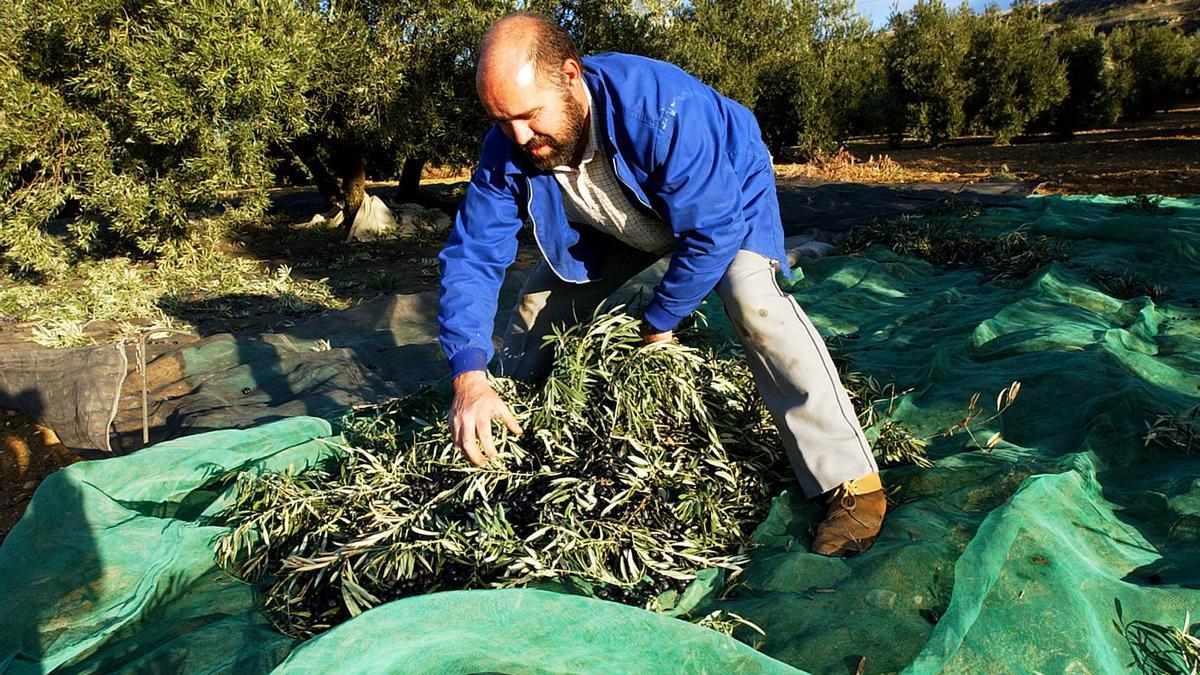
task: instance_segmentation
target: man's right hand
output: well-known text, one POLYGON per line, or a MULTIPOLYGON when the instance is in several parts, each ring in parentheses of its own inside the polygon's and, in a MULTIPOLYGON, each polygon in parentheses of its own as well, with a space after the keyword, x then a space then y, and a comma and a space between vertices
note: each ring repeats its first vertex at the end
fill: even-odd
POLYGON ((453 379, 455 393, 449 415, 449 422, 454 444, 476 467, 481 467, 496 454, 491 431, 491 420, 498 417, 512 433, 519 436, 523 432, 516 418, 490 385, 485 370, 463 372, 453 379))

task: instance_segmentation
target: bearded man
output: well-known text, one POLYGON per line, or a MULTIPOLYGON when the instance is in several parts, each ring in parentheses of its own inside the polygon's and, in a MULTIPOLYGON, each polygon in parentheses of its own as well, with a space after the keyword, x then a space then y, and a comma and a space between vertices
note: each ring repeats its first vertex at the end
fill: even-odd
POLYGON ((824 496, 830 507, 814 538, 811 550, 824 555, 851 556, 869 548, 877 538, 886 507, 876 463, 821 337, 795 301, 778 287, 776 271, 788 274, 771 160, 753 113, 671 64, 615 52, 581 59, 564 30, 544 17, 524 13, 507 16, 489 30, 478 49, 477 90, 482 105, 495 124, 483 141, 482 154, 441 257, 440 340, 451 367, 455 394, 449 417, 454 441, 472 463, 481 466, 495 453, 490 424, 497 417, 516 435, 521 427, 486 379, 497 300, 506 269, 515 260, 518 230, 527 219, 544 258, 526 281, 499 354, 498 373, 525 381, 546 375, 553 356, 541 343, 556 327, 588 317, 619 286, 669 252, 671 261, 643 313, 645 341, 671 340, 673 328, 716 289, 743 346, 758 388, 778 428, 802 489, 811 498, 824 496))

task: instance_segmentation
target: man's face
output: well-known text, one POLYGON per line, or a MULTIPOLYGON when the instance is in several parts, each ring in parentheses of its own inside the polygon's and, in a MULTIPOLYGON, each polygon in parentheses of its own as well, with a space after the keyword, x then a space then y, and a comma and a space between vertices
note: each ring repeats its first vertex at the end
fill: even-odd
POLYGON ((586 143, 587 101, 579 101, 582 81, 572 73, 578 70, 570 67, 556 82, 542 83, 535 77, 533 65, 527 63, 517 68, 515 74, 506 75, 502 71, 493 70, 478 79, 479 96, 488 115, 498 124, 505 135, 522 149, 536 167, 542 170, 549 170, 556 166, 572 164, 586 143))

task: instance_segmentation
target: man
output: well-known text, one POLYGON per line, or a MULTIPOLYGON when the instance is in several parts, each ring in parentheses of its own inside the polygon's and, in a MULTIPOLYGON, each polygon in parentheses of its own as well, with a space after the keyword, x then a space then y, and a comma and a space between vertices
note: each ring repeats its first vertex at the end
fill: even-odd
POLYGON ((517 251, 516 233, 527 218, 544 258, 523 287, 499 359, 500 373, 532 381, 548 372, 551 357, 541 341, 557 325, 587 317, 618 287, 669 251, 672 260, 643 313, 645 341, 671 340, 673 328, 715 288, 740 338, 759 389, 777 425, 802 488, 810 498, 826 494, 830 507, 813 540, 815 553, 850 556, 867 549, 878 535, 886 504, 873 457, 821 338, 793 299, 778 288, 775 275, 785 257, 771 161, 753 113, 670 64, 624 54, 605 54, 581 60, 567 35, 548 19, 524 13, 505 17, 490 29, 478 49, 477 90, 483 107, 496 124, 484 139, 482 154, 441 259, 440 339, 451 366, 455 394, 449 417, 454 441, 474 465, 482 465, 495 454, 490 423, 497 417, 516 435, 521 426, 488 383, 486 367, 493 354, 491 336, 501 282, 517 251))

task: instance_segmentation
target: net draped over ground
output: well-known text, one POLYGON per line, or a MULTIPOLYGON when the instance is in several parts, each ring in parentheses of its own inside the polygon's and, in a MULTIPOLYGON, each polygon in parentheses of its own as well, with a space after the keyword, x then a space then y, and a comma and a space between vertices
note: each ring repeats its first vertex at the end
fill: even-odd
MULTIPOLYGON (((1022 382, 1020 397, 999 421, 973 431, 980 442, 999 430, 1005 439, 988 451, 962 433, 930 442, 933 468, 899 467, 883 472, 896 500, 879 542, 867 554, 848 560, 817 557, 806 550, 821 509, 795 494, 781 494, 755 536, 759 544, 738 587, 712 607, 738 613, 766 632, 738 631, 760 651, 692 624, 597 600, 539 590, 446 592, 389 603, 303 644, 280 636, 256 610, 253 590, 217 569, 211 542, 225 531, 220 516, 229 499, 228 471, 243 468, 271 470, 313 462, 334 449, 328 422, 300 416, 245 430, 217 431, 164 443, 127 457, 77 464, 55 473, 40 486, 27 514, 0 548, 0 671, 81 670, 267 671, 368 670, 546 672, 683 670, 697 672, 847 671, 866 655, 868 671, 953 672, 1008 670, 1123 672, 1149 647, 1124 627, 1134 620, 1180 626, 1187 612, 1200 613, 1200 457, 1144 444, 1145 424, 1159 412, 1181 412, 1200 401, 1200 199, 1163 199, 1156 209, 1116 209, 1121 199, 1040 197, 985 212, 975 223, 995 234, 1018 228, 1066 241, 1069 258, 1019 280, 992 281, 979 269, 946 269, 875 246, 859 257, 835 256, 803 263, 804 278, 791 290, 825 335, 837 334, 857 369, 910 391, 897 401, 897 417, 931 438, 960 419, 972 393, 983 392, 981 406, 1016 379, 1022 382), (1166 287, 1166 297, 1121 299, 1106 292, 1089 269, 1138 276, 1166 287)), ((714 297, 704 307, 715 329, 730 334, 714 297)))

